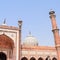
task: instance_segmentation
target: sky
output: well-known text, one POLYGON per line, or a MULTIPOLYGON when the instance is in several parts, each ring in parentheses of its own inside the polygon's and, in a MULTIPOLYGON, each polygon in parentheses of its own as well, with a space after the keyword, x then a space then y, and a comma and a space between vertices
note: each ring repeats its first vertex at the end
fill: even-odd
POLYGON ((0 0, 0 26, 2 24, 5 18, 6 18, 6 24, 9 26, 14 26, 18 27, 18 20, 22 20, 23 21, 22 28, 22 41, 24 41, 24 40, 29 33, 30 31, 32 35, 36 37, 40 46, 54 46, 55 45, 54 42, 54 37, 52 31, 52 27, 51 22, 49 16, 49 11, 52 9, 55 11, 57 24, 60 29, 60 6, 59 8, 60 4, 60 0, 0 0))

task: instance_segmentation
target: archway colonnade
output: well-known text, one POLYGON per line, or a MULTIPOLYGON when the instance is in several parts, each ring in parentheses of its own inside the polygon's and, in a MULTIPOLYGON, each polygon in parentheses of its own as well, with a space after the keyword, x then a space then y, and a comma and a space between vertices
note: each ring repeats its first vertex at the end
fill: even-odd
MULTIPOLYGON (((54 57, 51 59, 50 58, 48 55, 45 59, 46 60, 58 60, 56 59, 58 58, 54 57)), ((22 57, 22 59, 20 60, 28 60, 28 58, 26 57, 22 57)), ((36 58, 35 57, 31 57, 30 60, 36 60, 36 58)), ((39 57, 38 60, 44 60, 43 57, 39 57)))
MULTIPOLYGON (((7 57, 5 53, 1 52, 0 53, 0 60, 7 60, 7 57)), ((54 58, 50 59, 50 56, 47 56, 45 59, 45 60, 57 60, 57 58, 56 57, 52 57, 54 58)), ((28 58, 26 57, 22 57, 21 60, 28 60, 28 58)), ((44 60, 44 59, 43 57, 39 57, 37 60, 44 60)), ((31 57, 30 60, 35 60, 37 59, 35 57, 31 57)))

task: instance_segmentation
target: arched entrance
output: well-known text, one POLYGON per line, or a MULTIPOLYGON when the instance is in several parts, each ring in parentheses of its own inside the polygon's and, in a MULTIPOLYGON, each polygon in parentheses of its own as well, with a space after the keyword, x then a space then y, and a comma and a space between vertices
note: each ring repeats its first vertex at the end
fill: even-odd
POLYGON ((31 60, 37 60, 33 57, 31 58, 29 59, 31 60))
POLYGON ((37 59, 39 60, 43 60, 43 58, 41 57, 39 58, 37 59))
POLYGON ((20 60, 29 60, 25 57, 24 57, 20 60))
POLYGON ((5 53, 1 52, 0 53, 0 60, 7 60, 7 57, 5 53))
POLYGON ((52 60, 56 60, 58 59, 54 57, 52 60))
POLYGON ((51 60, 50 57, 51 56, 46 56, 48 57, 44 60, 51 60))

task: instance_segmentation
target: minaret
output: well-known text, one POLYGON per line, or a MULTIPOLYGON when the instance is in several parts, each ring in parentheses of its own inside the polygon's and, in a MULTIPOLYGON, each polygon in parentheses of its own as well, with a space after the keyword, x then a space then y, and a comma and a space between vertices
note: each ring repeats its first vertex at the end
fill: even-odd
POLYGON ((55 16, 56 18, 55 11, 51 10, 49 13, 52 25, 52 30, 54 37, 55 45, 57 53, 57 54, 58 59, 56 60, 60 60, 60 43, 59 34, 59 30, 57 26, 55 16))
POLYGON ((19 45, 18 53, 19 51, 18 56, 18 60, 21 60, 21 33, 22 25, 22 21, 18 21, 19 31, 19 40, 18 47, 19 45))

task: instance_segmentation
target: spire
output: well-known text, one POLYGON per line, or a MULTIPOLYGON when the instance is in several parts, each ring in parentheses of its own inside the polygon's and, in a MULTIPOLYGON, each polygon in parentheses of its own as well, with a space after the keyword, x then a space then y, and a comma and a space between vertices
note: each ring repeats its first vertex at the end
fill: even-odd
POLYGON ((28 36, 32 36, 31 31, 29 31, 28 36))
POLYGON ((6 24, 6 17, 3 22, 3 24, 6 24))
POLYGON ((6 25, 6 18, 5 18, 2 25, 6 25))
POLYGON ((31 35, 31 32, 29 32, 29 35, 31 35))

